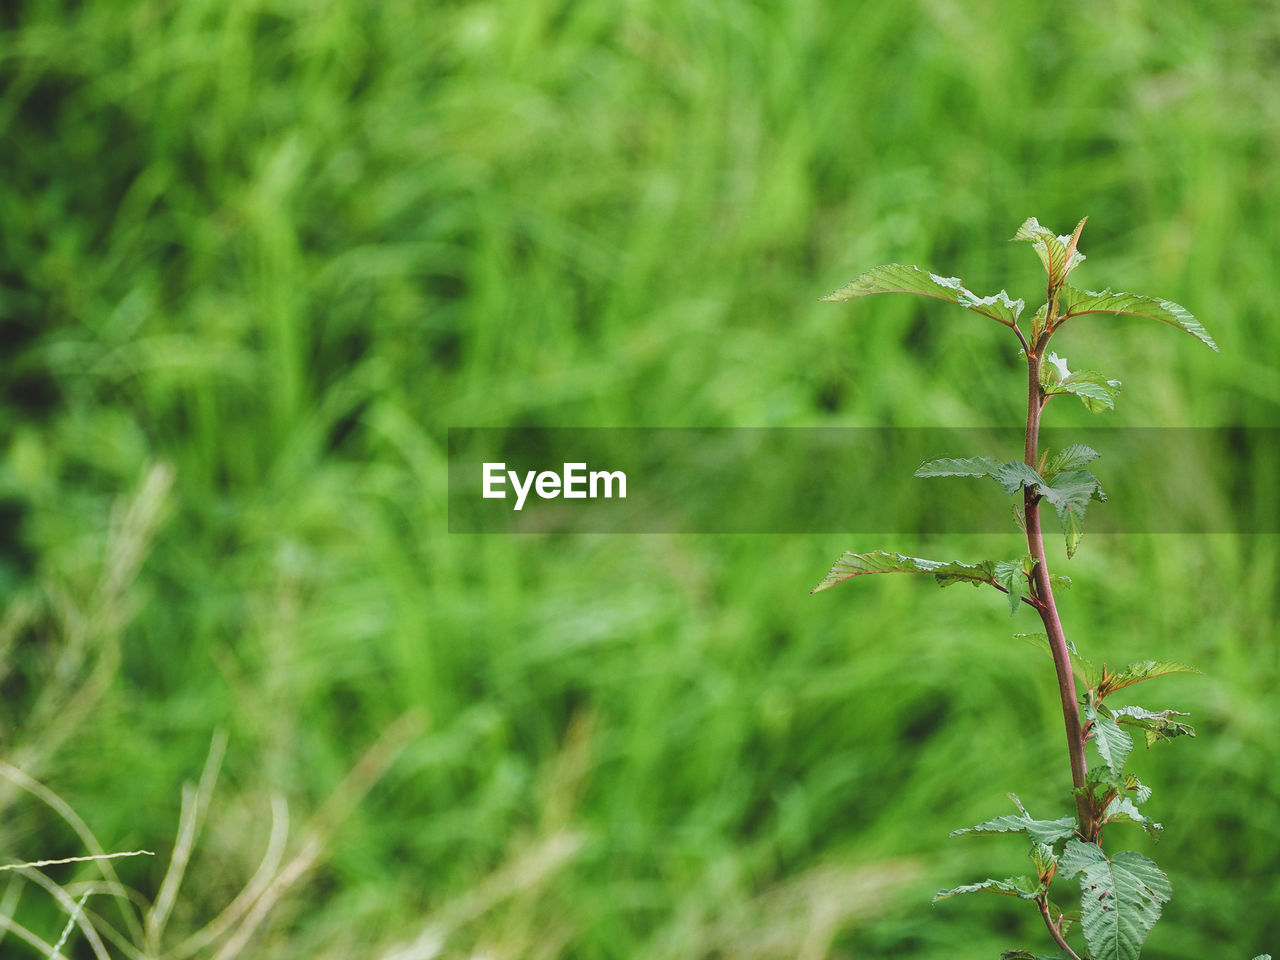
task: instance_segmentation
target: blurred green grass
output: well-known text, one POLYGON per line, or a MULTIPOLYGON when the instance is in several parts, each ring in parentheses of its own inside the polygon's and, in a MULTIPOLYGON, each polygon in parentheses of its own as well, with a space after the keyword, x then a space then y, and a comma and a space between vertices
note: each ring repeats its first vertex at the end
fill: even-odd
MULTIPOLYGON (((424 957, 951 957, 1040 942, 1032 919, 999 903, 926 905, 936 888, 1019 867, 1017 845, 945 842, 946 831, 1004 810, 1007 789, 1046 814, 1066 804, 1052 679, 992 598, 895 581, 806 596, 840 549, 885 547, 939 557, 1009 552, 1014 538, 678 537, 471 537, 445 534, 445 431, 449 425, 1000 425, 1019 422, 1019 377, 999 327, 924 300, 815 301, 868 265, 899 260, 962 276, 973 290, 1036 297, 1039 267, 1027 250, 1002 243, 1028 214, 1062 230, 1088 214, 1081 283, 1160 294, 1192 308, 1223 346, 1217 357, 1170 330, 1102 320, 1061 336, 1071 360, 1125 379, 1126 392, 1107 425, 1275 425, 1280 396, 1273 303, 1280 112, 1280 11, 1267 4, 1126 3, 1088 9, 1001 3, 527 3, 44 2, 7 5, 0 40, 1 187, 0 585, 6 596, 0 724, 4 756, 59 790, 111 849, 157 848, 156 863, 121 863, 121 875, 154 897, 177 825, 181 782, 197 778, 214 728, 229 732, 228 759, 173 919, 175 938, 214 917, 257 866, 275 794, 303 821, 381 731, 408 708, 425 711, 427 727, 333 835, 323 860, 248 948, 259 957, 386 957, 408 942, 424 957), (160 461, 174 480, 138 577, 112 588, 112 509, 160 461)), ((1153 957, 1251 956, 1278 944, 1276 537, 1091 537, 1073 562, 1063 618, 1080 648, 1112 658, 1170 655, 1201 666, 1206 677, 1169 679, 1154 696, 1197 715, 1202 736, 1136 759, 1169 829, 1158 853, 1176 893, 1148 948, 1153 957)), ((83 852, 38 804, 4 796, 0 848, 11 861, 83 852)), ((29 892, 17 916, 54 938, 62 921, 29 892)))

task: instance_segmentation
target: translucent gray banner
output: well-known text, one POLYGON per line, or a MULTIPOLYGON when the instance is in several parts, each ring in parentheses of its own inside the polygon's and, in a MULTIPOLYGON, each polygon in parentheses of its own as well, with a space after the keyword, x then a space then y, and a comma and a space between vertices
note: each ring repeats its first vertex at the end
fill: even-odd
MULTIPOLYGON (((990 478, 914 478, 921 462, 946 457, 991 457, 1004 462, 1022 459, 1022 429, 866 428, 525 428, 450 428, 449 433, 449 532, 454 533, 986 533, 1012 530, 1012 509, 1022 496, 1008 495, 990 478)), ((1280 533, 1280 513, 1276 505, 1280 428, 1163 428, 1063 430, 1044 429, 1041 449, 1084 443, 1101 455, 1087 467, 1099 477, 1110 500, 1088 504, 1088 532, 1215 533, 1280 533)))

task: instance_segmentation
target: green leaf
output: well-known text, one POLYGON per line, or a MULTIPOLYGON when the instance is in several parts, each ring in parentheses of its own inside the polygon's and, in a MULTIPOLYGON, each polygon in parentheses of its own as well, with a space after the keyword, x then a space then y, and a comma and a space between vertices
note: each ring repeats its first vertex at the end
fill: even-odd
POLYGON ((1167 876, 1149 859, 1133 851, 1121 852, 1110 858, 1095 844, 1073 839, 1068 841, 1060 863, 1060 873, 1066 877, 1079 875, 1082 894, 1082 927, 1093 960, 1137 960, 1144 942, 1161 915, 1162 907, 1173 895, 1167 876))
POLYGON ((1135 803, 1140 804, 1146 803, 1150 798, 1152 794, 1152 788, 1143 784, 1134 776, 1130 774, 1126 776, 1126 782, 1125 789, 1135 791, 1135 803))
MULTIPOLYGON (((974 585, 987 584, 1003 591, 1009 589, 997 579, 998 562, 988 560, 973 564, 951 561, 936 561, 910 557, 884 551, 875 551, 867 554, 844 553, 835 563, 826 576, 810 593, 817 593, 857 576, 870 574, 899 573, 930 574, 941 587, 960 582, 966 582, 974 585)), ((1010 604, 1015 606, 1022 595, 1020 590, 1010 604)))
POLYGON ((965 885, 939 891, 932 899, 934 903, 961 894, 980 892, 989 892, 1015 896, 1021 899, 1032 900, 1040 893, 1042 888, 1037 878, 1021 875, 1001 880, 989 879, 979 883, 965 885))
POLYGON ((978 458, 943 458, 925 462, 915 471, 914 476, 920 478, 953 477, 981 477, 992 476, 999 467, 999 462, 988 456, 978 458))
POLYGON ((1051 483, 1043 482, 1035 489, 1054 506, 1065 535, 1068 558, 1072 557, 1083 535, 1085 514, 1088 502, 1092 499, 1105 502, 1107 498, 1101 487, 1100 481, 1088 470, 1063 470, 1056 475, 1051 483))
POLYGON ((872 268, 821 299, 825 301, 839 302, 869 295, 887 293, 909 293, 929 296, 955 304, 996 320, 1002 324, 1012 327, 1025 306, 1023 299, 1011 300, 1005 290, 989 297, 980 298, 965 288, 959 278, 942 277, 912 265, 888 264, 872 268))
MULTIPOLYGON (((1096 681, 1098 674, 1097 669, 1093 662, 1079 655, 1072 643, 1068 639, 1067 643, 1069 657, 1074 675, 1084 684, 1091 687, 1096 681)), ((1042 632, 1013 634, 1014 638, 1022 641, 1041 650, 1052 659, 1052 649, 1046 634, 1042 632)))
POLYGON ((1011 615, 1016 613, 1024 591, 1027 586, 1026 572, 1022 561, 1000 561, 995 564, 994 571, 994 580, 1006 590, 1011 615))
POLYGON ((1131 663, 1116 673, 1107 672, 1097 687, 1096 698, 1100 701, 1111 694, 1125 688, 1150 679, 1174 673, 1199 673, 1200 671, 1183 663, 1169 660, 1155 661, 1149 660, 1131 663))
POLYGON ((1049 873, 1057 863, 1057 858, 1050 844, 1033 840, 1029 855, 1043 884, 1049 873))
POLYGON ((1041 385, 1047 395, 1073 394, 1078 396, 1089 410, 1095 413, 1114 408, 1114 402, 1122 386, 1121 381, 1108 379, 1101 374, 1091 371, 1070 372, 1065 359, 1052 352, 1046 357, 1041 369, 1041 385))
MULTIPOLYGON (((991 477, 1010 495, 1025 487, 1031 489, 1054 506, 1066 536, 1068 558, 1072 556, 1083 533, 1085 509, 1090 499, 1107 500, 1099 480, 1090 471, 1079 469, 1059 470, 1050 482, 1022 461, 1003 463, 985 457, 964 459, 946 458, 926 462, 914 473, 918 477, 942 477, 946 476, 991 477)), ((1073 458, 1085 462, 1098 455, 1084 445, 1073 445, 1073 458)))
POLYGON ((1053 820, 1037 820, 1031 817, 1014 794, 1008 794, 1020 811, 1018 815, 1001 816, 970 827, 955 830, 948 836, 956 837, 968 834, 1001 833, 1024 833, 1035 843, 1048 844, 1074 836, 1076 831, 1077 822, 1074 816, 1066 816, 1053 820))
POLYGON ((1103 823, 1130 823, 1140 826, 1146 831, 1153 841, 1158 841, 1164 828, 1162 824, 1141 813, 1133 801, 1127 797, 1118 796, 1109 803, 1104 814, 1103 823))
POLYGON ((1060 313, 1055 330, 1070 318, 1087 314, 1104 313, 1144 317, 1156 320, 1186 332, 1216 351, 1218 347, 1209 333, 1188 310, 1173 301, 1127 293, 1117 293, 1107 289, 1100 291, 1083 291, 1067 285, 1062 288, 1059 306, 1060 313))
POLYGON ((1046 482, 1051 482, 1057 474, 1065 470, 1074 470, 1083 467, 1100 456, 1098 452, 1083 444, 1072 444, 1049 457, 1045 465, 1043 475, 1046 482))
POLYGON ((1115 399, 1119 394, 1122 384, 1120 380, 1112 380, 1094 371, 1078 371, 1072 374, 1067 368, 1065 359, 1054 353, 1049 353, 1041 370, 1041 383, 1047 395, 1073 394, 1079 397, 1087 409, 1095 413, 1114 408, 1115 399))
POLYGON ((1173 710, 1149 711, 1137 706, 1124 706, 1114 710, 1113 715, 1118 724, 1143 728, 1147 748, 1159 741, 1171 739, 1178 736, 1196 737, 1194 729, 1190 724, 1174 719, 1174 717, 1184 717, 1190 714, 1173 710))
POLYGON ((969 827, 955 830, 948 836, 955 837, 970 834, 1024 833, 1039 843, 1052 843, 1075 835, 1077 826, 1076 817, 1066 816, 1053 820, 1036 820, 1027 816, 1005 815, 969 827))
POLYGON ((1047 319, 1048 309, 1049 303, 1045 302, 1038 308, 1033 316, 1031 343, 1039 343, 1044 330, 1047 319))
POLYGON ((1253 958, 1253 960, 1272 960, 1271 955, 1269 954, 1264 954, 1257 957, 1253 958))
POLYGON ((1105 766, 1091 768, 1086 775, 1086 786, 1079 791, 1095 798, 1102 799, 1109 793, 1113 796, 1132 792, 1134 803, 1138 805, 1145 804, 1153 794, 1151 788, 1145 785, 1133 774, 1127 773, 1116 776, 1105 766))
POLYGON ((1006 494, 1013 494, 1023 487, 1037 488, 1044 482, 1039 474, 1031 467, 1021 461, 1001 464, 992 476, 1002 487, 1006 494))
POLYGON ((1079 397, 1086 408, 1094 414, 1113 409, 1122 386, 1122 381, 1109 379, 1100 374, 1090 371, 1078 371, 1060 385, 1062 390, 1079 397))
POLYGON ((856 576, 871 574, 896 573, 930 574, 941 584, 957 581, 994 584, 994 561, 987 561, 976 564, 927 560, 884 551, 857 554, 846 551, 835 563, 827 575, 811 592, 816 593, 856 576))
POLYGON ((1092 704, 1086 704, 1084 708, 1085 718, 1093 723, 1092 733, 1094 742, 1104 762, 1116 776, 1120 775, 1124 764, 1133 748, 1133 740, 1128 733, 1121 729, 1105 707, 1100 708, 1092 704))
POLYGON ((1030 217, 1022 224, 1011 240, 1016 241, 1032 242, 1052 285, 1060 285, 1073 268, 1085 259, 1085 255, 1074 249, 1074 243, 1084 223, 1083 219, 1079 224, 1074 235, 1057 235, 1050 229, 1041 225, 1035 217, 1030 217))

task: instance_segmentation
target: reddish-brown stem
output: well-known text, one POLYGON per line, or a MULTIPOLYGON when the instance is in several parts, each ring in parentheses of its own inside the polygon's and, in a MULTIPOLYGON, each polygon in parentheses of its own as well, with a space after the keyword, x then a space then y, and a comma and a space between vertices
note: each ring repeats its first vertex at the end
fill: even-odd
POLYGON ((1063 936, 1059 927, 1054 924, 1049 913, 1047 901, 1043 897, 1036 899, 1044 922, 1051 936, 1059 947, 1075 960, 1082 960, 1072 949, 1063 936))
MULTIPOLYGON (((1024 512, 1026 537, 1033 564, 1034 593, 1039 603, 1037 608, 1045 628, 1056 671, 1065 728, 1080 835, 1092 841, 1095 831, 1091 807, 1085 794, 1087 764, 1076 689, 1067 644, 1054 599, 1044 548, 1039 511, 1040 496, 1028 487, 1024 492, 1024 512)), ((1041 355, 1030 350, 1027 354, 1028 376, 1028 399, 1024 454, 1024 462, 1034 470, 1038 466, 1040 417, 1045 400, 1040 383, 1041 355)))

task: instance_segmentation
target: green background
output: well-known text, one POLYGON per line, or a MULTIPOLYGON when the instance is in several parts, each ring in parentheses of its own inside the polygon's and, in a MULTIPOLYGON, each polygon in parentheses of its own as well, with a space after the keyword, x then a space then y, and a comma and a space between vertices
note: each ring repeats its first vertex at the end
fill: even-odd
MULTIPOLYGON (((984 318, 918 297, 825 304, 816 299, 874 263, 906 261, 1038 303, 1042 271, 1030 248, 1004 243, 1029 214, 1063 232, 1088 215, 1076 283, 1156 294, 1186 304, 1218 338, 1217 356, 1178 331, 1125 318, 1081 318, 1055 344, 1072 361, 1126 381, 1110 426, 1276 426, 1280 401, 1274 278, 1280 142, 1280 10, 1273 3, 786 2, 475 3, 30 1, 0 13, 0 371, 0 745, 4 759, 62 795, 109 851, 155 850, 116 867, 148 903, 160 895, 187 782, 198 781, 216 729, 227 748, 166 927, 152 920, 154 956, 231 956, 188 936, 215 918, 259 867, 297 867, 238 955, 277 958, 980 958, 1048 943, 1033 911, 1013 900, 927 902, 936 889, 1025 869, 1018 839, 945 839, 948 830, 1009 811, 1008 790, 1045 818, 1068 810, 1066 757, 1049 661, 1008 636, 1037 626, 993 595, 895 577, 807 595, 840 550, 888 548, 957 560, 1018 554, 1017 537, 841 536, 464 536, 445 533, 448 426, 1006 426, 1020 423, 1025 388, 1008 332, 984 318), (406 711, 382 758, 344 775, 406 711)), ((1061 603, 1069 636, 1095 658, 1178 657, 1205 671, 1140 688, 1140 704, 1192 710, 1200 736, 1133 756, 1167 836, 1156 850, 1133 828, 1114 827, 1107 840, 1157 856, 1175 889, 1148 956, 1242 958, 1280 947, 1276 536, 1092 536, 1068 564, 1054 535, 1052 562, 1076 581, 1061 603)), ((10 862, 85 854, 87 845, 7 767, 0 795, 0 859, 10 862)), ((64 922, 49 893, 18 879, 0 909, 49 942, 64 922)), ((1170 464, 1170 473, 1225 508, 1238 465, 1170 464)), ((98 895, 87 904, 124 934, 112 957, 147 939, 98 895)), ((75 896, 98 872, 84 865, 48 871, 75 896)), ((1056 403, 1049 423, 1091 423, 1083 408, 1056 403)), ((1254 458, 1259 477, 1275 477, 1274 450, 1254 458)), ((4 955, 40 955, 9 933, 4 955)))

